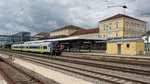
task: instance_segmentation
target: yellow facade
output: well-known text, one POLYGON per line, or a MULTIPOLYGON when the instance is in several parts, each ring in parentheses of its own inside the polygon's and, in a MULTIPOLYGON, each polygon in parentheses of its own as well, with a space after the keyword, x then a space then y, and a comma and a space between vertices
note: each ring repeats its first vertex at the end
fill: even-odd
POLYGON ((133 41, 129 42, 131 41, 128 41, 124 42, 108 42, 107 45, 107 49, 106 53, 113 54, 122 54, 133 55, 144 54, 144 42, 142 41, 133 41), (120 48, 119 47, 120 44, 120 48), (119 51, 120 50, 120 53, 119 51))
POLYGON ((129 37, 139 37, 146 33, 146 22, 137 20, 124 17, 120 17, 122 18, 118 18, 104 21, 100 22, 99 27, 99 31, 101 39, 102 38, 107 38, 122 37, 120 38, 129 37))
POLYGON ((74 36, 78 36, 89 37, 99 37, 99 33, 91 33, 87 34, 76 35, 74 36))
POLYGON ((78 30, 72 29, 62 29, 64 30, 55 31, 50 33, 50 36, 53 36, 64 35, 68 36, 77 31, 78 30))

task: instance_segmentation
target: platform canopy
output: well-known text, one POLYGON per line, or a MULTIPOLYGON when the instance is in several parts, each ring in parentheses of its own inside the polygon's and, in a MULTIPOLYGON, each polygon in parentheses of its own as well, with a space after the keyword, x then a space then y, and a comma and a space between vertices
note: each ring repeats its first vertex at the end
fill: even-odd
POLYGON ((77 40, 81 40, 94 41, 106 41, 108 39, 96 37, 92 37, 78 36, 73 36, 71 37, 61 38, 57 39, 53 39, 41 40, 36 41, 24 42, 27 43, 33 43, 46 42, 57 41, 61 41, 59 42, 64 41, 70 41, 77 40))

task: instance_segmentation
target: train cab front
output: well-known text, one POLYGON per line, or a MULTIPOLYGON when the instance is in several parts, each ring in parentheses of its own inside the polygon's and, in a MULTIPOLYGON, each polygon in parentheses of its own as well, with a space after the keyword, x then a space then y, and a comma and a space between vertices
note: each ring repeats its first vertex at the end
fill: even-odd
POLYGON ((53 42, 53 53, 51 54, 56 55, 58 56, 62 54, 62 51, 61 51, 59 42, 53 42))

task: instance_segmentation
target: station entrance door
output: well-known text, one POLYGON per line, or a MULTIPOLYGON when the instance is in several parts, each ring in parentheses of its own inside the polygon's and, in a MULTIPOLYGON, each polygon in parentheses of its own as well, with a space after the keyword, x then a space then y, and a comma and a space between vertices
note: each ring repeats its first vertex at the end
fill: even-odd
POLYGON ((121 54, 121 44, 117 44, 117 54, 121 54))

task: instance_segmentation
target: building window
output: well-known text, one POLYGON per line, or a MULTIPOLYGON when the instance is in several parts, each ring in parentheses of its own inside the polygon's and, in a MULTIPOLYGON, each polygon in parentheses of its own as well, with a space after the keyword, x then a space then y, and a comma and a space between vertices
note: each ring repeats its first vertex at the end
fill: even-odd
POLYGON ((127 21, 126 25, 128 31, 129 28, 129 23, 127 21))
POLYGON ((103 25, 103 31, 105 31, 105 25, 103 25))
POLYGON ((133 22, 132 25, 131 30, 133 30, 134 24, 133 26, 133 22))
POLYGON ((136 32, 136 27, 137 25, 135 23, 135 30, 136 32))
POLYGON ((115 36, 118 37, 118 33, 119 32, 115 33, 115 36))
POLYGON ((131 33, 131 37, 134 37, 133 34, 134 33, 131 33))
POLYGON ((127 32, 126 35, 127 38, 129 36, 127 32))
POLYGON ((117 30, 119 28, 119 24, 120 23, 116 22, 115 27, 117 30))
POLYGON ((130 48, 130 44, 126 44, 126 48, 130 48))
POLYGON ((105 38, 105 34, 104 33, 103 38, 105 38))
POLYGON ((140 24, 138 24, 138 30, 140 33, 140 24))
POLYGON ((112 29, 112 24, 109 24, 109 31, 113 30, 112 29))
POLYGON ((144 32, 144 25, 142 25, 142 32, 144 32))
POLYGON ((113 34, 109 33, 109 37, 112 37, 112 35, 113 34))

